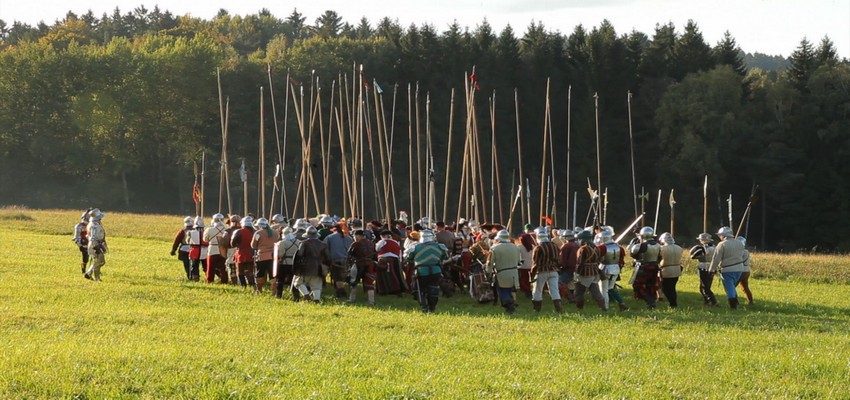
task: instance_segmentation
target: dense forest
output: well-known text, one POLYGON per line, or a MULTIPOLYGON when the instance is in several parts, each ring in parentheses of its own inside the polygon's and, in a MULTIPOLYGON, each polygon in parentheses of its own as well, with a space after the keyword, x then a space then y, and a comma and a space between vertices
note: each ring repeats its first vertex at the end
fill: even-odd
MULTIPOLYGON (((211 21, 140 7, 128 13, 68 15, 52 25, 0 24, 0 204, 193 214, 194 163, 205 161, 207 215, 218 209, 222 122, 216 71, 227 103, 228 165, 234 212, 243 210, 239 163, 247 165, 250 210, 258 209, 258 156, 261 125, 265 136, 265 186, 271 187, 279 152, 283 159, 283 188, 290 203, 294 203, 303 155, 293 92, 305 90, 308 103, 322 92, 311 127, 329 138, 327 146, 315 140, 315 154, 327 147, 327 163, 314 156, 310 166, 319 180, 328 175, 331 213, 341 214, 341 169, 338 130, 350 130, 351 120, 332 118, 344 105, 333 93, 364 91, 371 100, 381 90, 380 103, 372 103, 368 125, 378 129, 376 111, 384 106, 384 133, 393 132, 392 153, 396 208, 421 217, 423 210, 408 207, 411 192, 422 193, 408 186, 409 166, 424 168, 422 158, 408 159, 409 137, 431 133, 437 210, 443 210, 443 184, 449 179, 448 221, 454 220, 460 176, 467 125, 466 86, 475 86, 474 114, 480 143, 480 171, 489 191, 494 147, 505 214, 518 182, 527 178, 536 214, 541 182, 544 132, 552 132, 552 215, 563 226, 577 191, 578 224, 583 224, 588 208, 587 181, 595 187, 598 174, 608 193, 607 222, 620 230, 635 217, 631 157, 634 153, 634 188, 651 193, 645 207, 649 218, 654 220, 658 189, 663 190, 658 230, 670 226, 669 192, 675 190, 676 233, 686 243, 703 229, 704 176, 708 175, 708 231, 729 223, 728 197, 732 197, 733 224, 738 225, 749 200, 754 200, 748 230, 750 245, 789 250, 813 247, 842 250, 850 249, 850 227, 839 222, 850 219, 850 164, 842 162, 850 155, 850 63, 839 58, 829 37, 815 44, 803 37, 787 60, 757 54, 745 56, 776 63, 776 70, 749 67, 730 32, 717 43, 707 43, 694 20, 680 31, 671 23, 657 25, 654 32, 617 32, 608 21, 562 33, 532 21, 521 33, 509 26, 496 33, 485 20, 473 28, 454 24, 442 31, 428 24, 403 26, 391 18, 350 24, 332 10, 310 22, 296 10, 282 19, 265 10, 244 17, 222 10, 211 21), (521 139, 522 161, 516 152, 518 135, 521 139), (265 112, 260 123, 260 91, 265 112), (831 235, 815 234, 829 226, 831 235), (600 162, 597 171, 597 130, 600 162)), ((365 169, 367 183, 380 165, 365 169)), ((325 196, 323 185, 317 184, 319 198, 325 196)))

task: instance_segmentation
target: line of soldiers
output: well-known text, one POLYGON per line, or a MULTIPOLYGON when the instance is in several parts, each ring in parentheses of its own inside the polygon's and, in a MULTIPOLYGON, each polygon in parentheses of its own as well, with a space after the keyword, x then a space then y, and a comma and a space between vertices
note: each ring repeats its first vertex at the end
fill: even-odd
POLYGON ((97 281, 101 281, 101 269, 105 263, 105 254, 108 250, 106 240, 106 233, 101 221, 106 216, 99 208, 90 208, 82 214, 79 222, 74 226, 74 235, 72 240, 77 246, 81 254, 81 272, 86 279, 97 281))
MULTIPOLYGON (((517 292, 530 298, 534 311, 542 311, 544 293, 548 293, 556 313, 564 312, 563 299, 583 310, 587 291, 600 309, 608 311, 613 301, 620 311, 630 310, 618 289, 627 251, 634 261, 630 283, 635 298, 645 302, 648 309, 655 308, 659 300, 666 301, 672 309, 678 306, 677 283, 683 272, 684 251, 668 232, 657 237, 650 226, 635 231, 636 238, 625 248, 615 242, 613 229, 607 226, 562 230, 526 225, 524 233, 514 239, 501 225, 462 220, 452 227, 440 222, 433 224, 425 217, 409 228, 404 220, 391 221, 388 225, 374 220, 367 225, 357 216, 346 221, 325 214, 312 219, 299 219, 290 223, 279 213, 272 220, 216 214, 205 231, 203 219, 187 217, 172 246, 172 254, 182 261, 187 279, 197 281, 203 268, 207 282, 236 283, 259 294, 270 281, 274 295, 280 299, 287 289, 296 301, 307 299, 320 302, 324 285, 331 284, 336 297, 355 304, 359 285, 366 295, 368 304, 375 304, 377 294, 414 294, 424 312, 434 312, 440 293, 451 297, 456 291, 468 289, 471 296, 482 303, 501 304, 510 315, 517 309, 517 292)), ((730 228, 724 226, 717 234, 721 241, 715 248, 710 233, 698 235, 699 244, 689 250, 690 257, 699 261, 700 291, 706 305, 718 306, 711 288, 715 274, 719 272, 731 307, 738 308, 736 285, 742 285, 750 303, 753 298, 748 286, 749 258, 743 238, 736 240, 730 228)))

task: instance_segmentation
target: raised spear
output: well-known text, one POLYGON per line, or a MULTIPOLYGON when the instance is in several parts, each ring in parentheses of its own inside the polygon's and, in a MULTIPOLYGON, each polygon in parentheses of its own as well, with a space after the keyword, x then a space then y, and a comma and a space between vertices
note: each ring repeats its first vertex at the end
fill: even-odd
POLYGON ((745 222, 749 220, 749 216, 753 202, 757 200, 756 193, 758 189, 758 185, 753 185, 748 203, 743 216, 736 232, 736 236, 740 236, 745 222))
POLYGON ((660 210, 660 206, 662 190, 660 188, 658 192, 656 211, 655 218, 653 226, 653 230, 657 230, 658 225, 658 221, 660 210))
MULTIPOLYGON (((632 94, 629 90, 627 93, 628 116, 629 128, 630 148, 631 160, 631 166, 633 189, 634 205, 635 215, 638 216, 637 201, 638 197, 636 190, 636 176, 634 158, 634 145, 632 128, 631 109, 631 102, 632 94)), ((643 211, 641 209, 641 214, 643 211)))
POLYGON ((703 228, 702 232, 707 232, 707 214, 708 202, 707 198, 708 194, 708 177, 709 176, 705 175, 704 184, 704 201, 703 224, 703 228))
POLYGON ((675 199, 674 198, 674 189, 671 189, 670 195, 669 198, 669 203, 671 215, 670 218, 670 234, 675 237, 674 226, 675 228, 675 220, 674 207, 676 203, 675 199))

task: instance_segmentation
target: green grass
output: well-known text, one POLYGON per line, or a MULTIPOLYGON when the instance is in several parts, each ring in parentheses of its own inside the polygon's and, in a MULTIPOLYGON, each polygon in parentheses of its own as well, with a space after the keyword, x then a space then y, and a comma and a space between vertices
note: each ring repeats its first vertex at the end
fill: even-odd
POLYGON ((277 300, 266 294, 257 296, 232 286, 184 282, 181 264, 168 255, 171 239, 183 220, 178 216, 149 216, 109 213, 104 221, 111 245, 101 284, 80 277, 78 252, 69 239, 79 211, 0 209, 4 226, 0 240, 13 245, 0 267, 0 398, 512 398, 787 398, 847 398, 846 382, 850 379, 850 284, 828 277, 847 276, 850 266, 839 258, 754 254, 752 287, 757 303, 739 310, 703 308, 692 269, 679 283, 681 309, 669 310, 663 302, 656 311, 645 311, 626 288, 623 293, 634 311, 602 313, 592 306, 580 313, 568 305, 566 314, 557 316, 547 300, 543 313, 536 315, 524 298, 517 315, 507 318, 498 307, 476 304, 463 294, 441 299, 436 315, 422 315, 411 298, 379 297, 377 307, 342 304, 329 297, 320 305, 277 300), (31 220, 3 218, 12 212, 27 215, 31 220), (802 261, 811 268, 795 269, 802 261))

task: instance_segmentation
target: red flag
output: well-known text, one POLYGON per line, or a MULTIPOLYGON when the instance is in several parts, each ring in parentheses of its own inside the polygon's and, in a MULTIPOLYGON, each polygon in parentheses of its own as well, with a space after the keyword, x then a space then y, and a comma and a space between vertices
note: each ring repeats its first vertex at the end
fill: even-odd
POLYGON ((545 221, 547 224, 548 225, 552 225, 553 223, 552 219, 547 216, 541 216, 541 219, 545 221))
POLYGON ((198 184, 196 183, 194 184, 193 185, 193 199, 196 204, 199 204, 201 196, 200 188, 198 184))
POLYGON ((474 89, 474 90, 479 91, 480 89, 480 87, 478 83, 477 77, 475 73, 472 73, 470 76, 470 80, 474 89))

